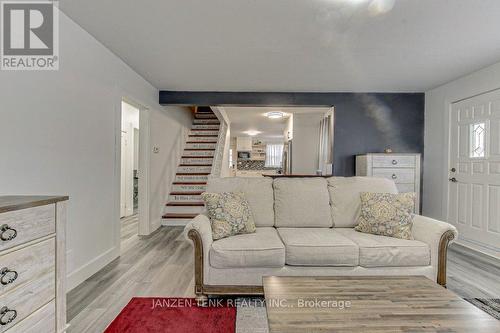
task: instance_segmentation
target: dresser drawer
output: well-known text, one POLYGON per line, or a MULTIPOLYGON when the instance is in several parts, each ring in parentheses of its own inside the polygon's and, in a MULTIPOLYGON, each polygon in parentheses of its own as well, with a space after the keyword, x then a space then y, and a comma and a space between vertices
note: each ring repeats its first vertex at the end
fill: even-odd
POLYGON ((414 183, 415 179, 415 173, 414 169, 407 169, 387 168, 373 168, 373 176, 378 177, 390 179, 397 183, 414 183))
POLYGON ((399 193, 415 192, 415 184, 403 184, 399 183, 401 184, 396 184, 396 186, 398 190, 399 193))
POLYGON ((0 226, 3 226, 0 232, 0 251, 7 249, 12 247, 50 234, 55 233, 55 204, 42 206, 13 211, 0 214, 0 226))
POLYGON ((27 247, 0 256, 0 294, 4 294, 16 288, 21 287, 25 284, 55 269, 55 239, 52 238, 27 247))
POLYGON ((391 155, 387 156, 381 155, 375 155, 372 159, 372 163, 374 168, 385 168, 389 167, 394 168, 411 168, 415 167, 416 163, 415 156, 399 156, 391 155))
POLYGON ((55 301, 53 300, 45 305, 23 320, 11 328, 6 331, 6 333, 54 333, 56 329, 55 306, 55 301))
POLYGON ((55 271, 53 270, 44 272, 39 276, 23 285, 21 288, 17 288, 7 293, 0 295, 0 308, 6 307, 8 309, 7 313, 3 314, 0 313, 0 321, 7 318, 15 312, 18 315, 9 323, 4 325, 0 325, 0 332, 4 332, 17 324, 37 310, 54 299, 55 293, 55 271))

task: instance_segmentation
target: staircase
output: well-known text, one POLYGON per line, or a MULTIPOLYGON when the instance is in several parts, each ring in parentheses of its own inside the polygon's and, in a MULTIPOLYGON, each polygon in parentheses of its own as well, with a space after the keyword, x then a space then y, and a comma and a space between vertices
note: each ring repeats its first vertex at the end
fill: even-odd
POLYGON ((208 178, 212 170, 212 165, 217 145, 219 133, 220 123, 217 117, 209 107, 199 107, 194 116, 193 124, 179 165, 175 177, 166 207, 166 212, 163 216, 163 225, 185 225, 189 220, 193 218, 204 210, 204 204, 201 198, 201 194, 205 191, 208 178))

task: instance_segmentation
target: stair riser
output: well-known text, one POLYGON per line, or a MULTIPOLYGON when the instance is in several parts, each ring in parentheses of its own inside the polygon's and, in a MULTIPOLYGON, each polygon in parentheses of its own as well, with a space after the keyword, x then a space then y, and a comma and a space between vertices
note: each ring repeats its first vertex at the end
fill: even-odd
POLYGON ((199 214, 205 212, 205 207, 203 206, 167 206, 166 209, 166 213, 188 213, 199 214))
POLYGON ((167 219, 163 218, 161 223, 163 227, 164 226, 180 226, 184 227, 192 220, 190 219, 167 219))
POLYGON ((195 119, 217 119, 217 117, 212 113, 199 113, 195 114, 195 119))
POLYGON ((216 149, 216 144, 214 143, 207 144, 199 143, 189 143, 191 144, 186 144, 186 149, 216 149))
POLYGON ((189 134, 190 135, 218 135, 219 133, 219 131, 217 130, 204 131, 200 130, 191 130, 189 134))
POLYGON ((192 125, 192 130, 207 129, 215 130, 218 131, 220 126, 219 125, 201 124, 194 124, 196 125, 192 125))
POLYGON ((181 158, 181 164, 200 165, 205 165, 212 164, 213 158, 198 158, 195 157, 191 158, 181 158))
POLYGON ((205 182, 208 180, 208 176, 200 175, 193 176, 177 175, 175 179, 175 182, 205 182))
POLYGON ((197 125, 200 124, 218 124, 221 122, 217 119, 194 119, 193 122, 193 124, 197 125))
POLYGON ((213 142, 217 141, 217 137, 206 137, 200 136, 202 137, 190 137, 189 136, 188 141, 195 142, 213 142))
POLYGON ((206 185, 173 185, 172 187, 172 191, 177 192, 194 192, 205 191, 206 187, 206 185))
POLYGON ((201 195, 169 195, 169 201, 198 201, 196 202, 202 201, 201 195))
POLYGON ((202 156, 206 156, 213 157, 215 153, 215 151, 199 151, 185 150, 183 153, 184 156, 191 156, 195 157, 202 156))
POLYGON ((211 166, 205 166, 201 167, 193 166, 181 166, 177 168, 177 172, 180 173, 210 173, 212 168, 211 166))

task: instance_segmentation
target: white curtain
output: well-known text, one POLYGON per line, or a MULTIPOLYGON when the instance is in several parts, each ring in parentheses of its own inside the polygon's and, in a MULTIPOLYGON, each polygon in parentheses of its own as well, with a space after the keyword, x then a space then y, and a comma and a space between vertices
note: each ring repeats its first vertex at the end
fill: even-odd
POLYGON ((266 150, 265 167, 270 167, 277 168, 282 167, 283 148, 283 144, 267 144, 266 146, 266 150))
POLYGON ((333 163, 333 114, 329 114, 320 122, 319 141, 318 170, 322 175, 332 175, 333 163))

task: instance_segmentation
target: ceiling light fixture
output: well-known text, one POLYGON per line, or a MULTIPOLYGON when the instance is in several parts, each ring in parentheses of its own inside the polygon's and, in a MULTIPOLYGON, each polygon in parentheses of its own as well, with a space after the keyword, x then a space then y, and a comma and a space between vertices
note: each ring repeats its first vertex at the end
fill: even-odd
POLYGON ((269 112, 266 114, 268 118, 273 119, 278 119, 283 118, 284 115, 283 112, 277 111, 271 111, 273 112, 269 112))
POLYGON ((243 132, 250 136, 254 136, 261 133, 260 131, 253 130, 249 130, 245 132, 243 132))

